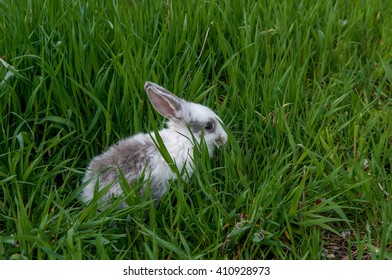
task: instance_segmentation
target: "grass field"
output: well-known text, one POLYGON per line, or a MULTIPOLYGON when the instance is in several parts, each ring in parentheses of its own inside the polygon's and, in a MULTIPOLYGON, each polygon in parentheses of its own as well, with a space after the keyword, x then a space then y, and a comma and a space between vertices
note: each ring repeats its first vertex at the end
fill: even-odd
POLYGON ((392 108, 391 93, 392 71, 392 7, 387 0, 339 1, 244 1, 238 0, 142 1, 81 1, 26 1, 0 0, 0 202, 0 259, 392 259, 392 108), (188 183, 173 182, 158 209, 132 192, 128 198, 129 207, 118 210, 115 204, 104 211, 97 211, 97 202, 85 206, 77 199, 82 187, 80 182, 89 160, 120 139, 138 132, 152 131, 155 124, 162 128, 163 120, 152 108, 143 89, 146 80, 161 84, 182 98, 209 106, 224 120, 230 137, 228 143, 210 160, 202 149, 196 161, 197 169, 188 183))

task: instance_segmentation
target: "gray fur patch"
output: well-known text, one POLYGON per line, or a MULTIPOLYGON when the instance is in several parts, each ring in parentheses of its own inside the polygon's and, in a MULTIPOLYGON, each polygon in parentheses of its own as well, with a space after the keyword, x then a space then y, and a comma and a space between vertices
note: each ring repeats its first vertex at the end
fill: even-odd
POLYGON ((99 175, 100 183, 106 184, 110 183, 118 179, 120 169, 129 183, 131 183, 139 177, 144 168, 148 165, 149 159, 156 149, 154 144, 151 139, 144 139, 144 142, 136 141, 133 139, 124 139, 113 145, 104 153, 93 160, 88 168, 99 175))
POLYGON ((208 130, 204 129, 206 122, 203 122, 191 120, 188 124, 189 127, 194 134, 200 133, 203 129, 205 132, 206 133, 215 133, 217 125, 216 120, 209 117, 208 122, 211 122, 212 126, 212 129, 208 130))

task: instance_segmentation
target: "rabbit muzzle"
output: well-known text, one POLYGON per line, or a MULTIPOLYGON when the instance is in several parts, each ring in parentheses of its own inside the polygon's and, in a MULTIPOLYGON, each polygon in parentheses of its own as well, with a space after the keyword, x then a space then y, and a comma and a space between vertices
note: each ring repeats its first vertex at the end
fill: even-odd
POLYGON ((218 138, 214 141, 214 144, 218 147, 222 146, 223 145, 227 142, 227 135, 225 132, 224 134, 220 134, 218 138))

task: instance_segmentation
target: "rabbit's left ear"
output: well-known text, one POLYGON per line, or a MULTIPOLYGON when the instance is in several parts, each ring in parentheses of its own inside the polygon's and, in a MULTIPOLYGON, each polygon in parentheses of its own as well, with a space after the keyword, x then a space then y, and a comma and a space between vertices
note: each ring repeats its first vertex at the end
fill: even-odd
POLYGON ((152 104, 157 111, 163 116, 170 119, 174 119, 181 120, 183 117, 183 105, 184 107, 183 101, 175 96, 170 92, 164 88, 158 85, 151 82, 145 82, 144 88, 152 104))

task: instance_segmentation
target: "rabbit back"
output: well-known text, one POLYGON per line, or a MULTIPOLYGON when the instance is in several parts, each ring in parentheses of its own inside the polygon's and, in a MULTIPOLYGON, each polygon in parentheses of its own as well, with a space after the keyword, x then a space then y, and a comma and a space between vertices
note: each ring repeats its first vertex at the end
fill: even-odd
MULTIPOLYGON (((138 134, 134 136, 120 141, 110 147, 107 151, 96 157, 89 164, 85 175, 82 181, 84 183, 88 182, 81 194, 82 201, 87 202, 91 201, 94 195, 94 191, 98 180, 98 190, 102 189, 109 184, 113 182, 113 185, 101 199, 104 200, 109 200, 112 196, 117 197, 123 193, 121 186, 119 184, 120 169, 124 176, 130 186, 144 174, 146 179, 149 179, 149 184, 152 198, 159 201, 166 191, 169 179, 176 179, 176 175, 171 170, 167 163, 157 149, 154 142, 149 134, 138 134)), ((190 157, 193 147, 188 139, 179 134, 174 133, 169 129, 163 129, 159 133, 172 158, 176 159, 176 165, 180 170, 185 166, 187 170, 187 175, 191 175, 193 170, 190 157)), ((141 189, 141 195, 146 190, 146 184, 141 189)))
POLYGON ((120 174, 119 168, 130 185, 140 177, 144 170, 145 174, 150 173, 151 168, 150 163, 153 156, 156 152, 156 148, 153 142, 148 135, 140 134, 121 140, 112 146, 105 152, 95 157, 89 164, 85 175, 82 181, 83 183, 88 182, 81 194, 81 198, 85 203, 92 199, 98 179, 98 191, 113 182, 112 186, 109 190, 102 198, 102 200, 107 200, 111 198, 111 196, 117 197, 122 194, 122 190, 118 182, 120 174))

